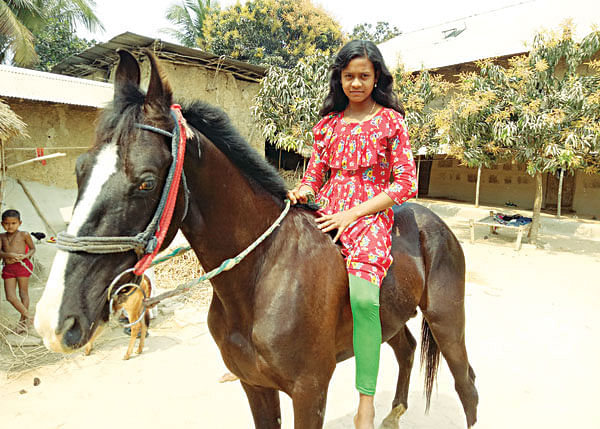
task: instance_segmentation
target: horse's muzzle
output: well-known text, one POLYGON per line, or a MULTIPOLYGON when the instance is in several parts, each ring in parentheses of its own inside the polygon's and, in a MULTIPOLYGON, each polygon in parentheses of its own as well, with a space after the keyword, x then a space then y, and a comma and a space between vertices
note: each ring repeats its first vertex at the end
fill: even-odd
POLYGON ((71 316, 65 319, 61 332, 58 337, 62 339, 61 343, 68 349, 75 349, 85 345, 81 343, 83 335, 81 325, 76 317, 71 316))

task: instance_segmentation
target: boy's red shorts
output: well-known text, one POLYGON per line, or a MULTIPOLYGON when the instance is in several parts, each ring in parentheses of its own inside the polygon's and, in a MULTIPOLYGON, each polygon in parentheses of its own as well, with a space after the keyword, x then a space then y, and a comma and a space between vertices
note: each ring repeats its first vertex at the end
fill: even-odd
MULTIPOLYGON (((11 264, 5 264, 2 273, 2 279, 6 279, 22 277, 30 277, 32 272, 28 270, 19 262, 11 264)), ((33 270, 33 265, 29 259, 24 259, 22 262, 31 270, 33 270)))

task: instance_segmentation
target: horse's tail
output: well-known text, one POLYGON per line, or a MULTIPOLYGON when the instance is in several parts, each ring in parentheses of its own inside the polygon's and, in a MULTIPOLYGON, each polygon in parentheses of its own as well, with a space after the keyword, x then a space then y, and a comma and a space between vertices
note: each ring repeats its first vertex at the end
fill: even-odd
POLYGON ((425 384, 424 382, 426 401, 426 414, 429 410, 432 391, 439 367, 440 357, 440 351, 429 326, 424 316, 422 320, 421 339, 421 345, 420 360, 421 370, 425 369, 425 384))

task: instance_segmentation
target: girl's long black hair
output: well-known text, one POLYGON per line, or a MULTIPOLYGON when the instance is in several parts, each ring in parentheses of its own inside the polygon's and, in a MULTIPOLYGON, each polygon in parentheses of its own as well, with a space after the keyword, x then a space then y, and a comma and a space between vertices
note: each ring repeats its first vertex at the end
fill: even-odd
POLYGON ((322 117, 332 112, 339 112, 344 110, 347 106, 349 101, 342 88, 341 81, 341 72, 347 66, 349 62, 355 58, 368 58, 374 67, 377 78, 377 83, 371 95, 374 100, 379 104, 385 107, 392 108, 404 116, 405 112, 397 96, 393 91, 393 77, 385 65, 381 52, 373 42, 364 40, 353 40, 344 45, 337 55, 330 69, 330 89, 328 94, 324 101, 319 113, 322 117))

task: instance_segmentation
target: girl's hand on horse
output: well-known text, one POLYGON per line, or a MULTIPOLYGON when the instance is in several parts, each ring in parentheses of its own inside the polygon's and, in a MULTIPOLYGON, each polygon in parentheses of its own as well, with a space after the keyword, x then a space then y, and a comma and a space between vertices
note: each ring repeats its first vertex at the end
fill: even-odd
POLYGON ((305 185, 289 190, 286 197, 290 200, 291 204, 304 203, 304 204, 308 202, 309 195, 312 195, 314 198, 314 191, 309 187, 305 185))
POLYGON ((345 210, 332 215, 324 215, 316 219, 316 221, 319 225, 320 230, 325 233, 326 233, 332 230, 337 229, 337 233, 333 240, 334 244, 336 242, 349 225, 355 221, 360 217, 352 210, 345 210))

